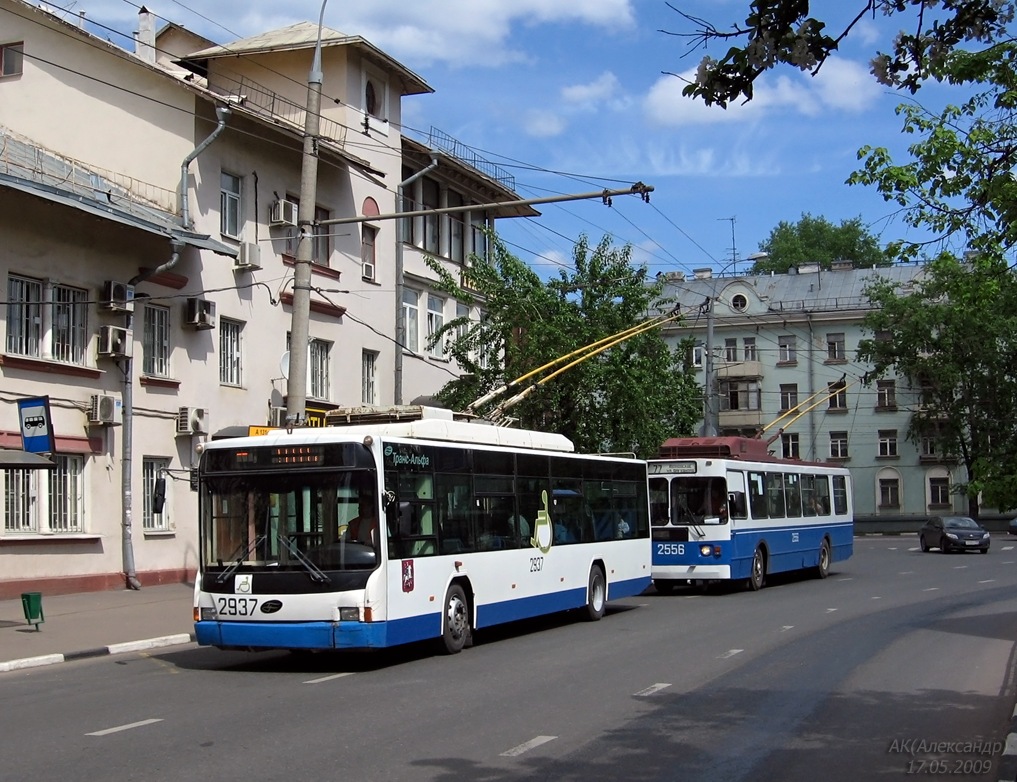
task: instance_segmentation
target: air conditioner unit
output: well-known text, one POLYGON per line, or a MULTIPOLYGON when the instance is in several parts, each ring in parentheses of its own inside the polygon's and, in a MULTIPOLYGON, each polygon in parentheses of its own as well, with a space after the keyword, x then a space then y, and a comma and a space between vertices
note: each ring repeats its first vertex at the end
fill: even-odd
POLYGON ((114 312, 133 312, 135 289, 130 284, 109 280, 104 282, 101 303, 104 309, 114 312))
POLYGON ((239 254, 235 261, 235 270, 251 271, 260 269, 260 248, 258 244, 253 242, 245 243, 240 244, 239 254))
POLYGON ((122 424, 123 409, 121 400, 115 396, 98 394, 91 397, 88 413, 89 424, 115 425, 122 424))
POLYGON ((270 407, 269 422, 269 426, 274 427, 285 427, 286 423, 287 411, 285 407, 277 406, 270 407))
POLYGON ((131 355, 130 334, 127 328, 105 325, 100 328, 99 336, 98 355, 113 358, 124 358, 131 355))
POLYGON ((270 211, 270 225, 281 225, 296 226, 298 221, 298 204, 294 202, 283 199, 272 203, 270 211))
POLYGON ((209 434, 209 417, 207 408, 187 407, 179 407, 178 412, 176 430, 177 435, 209 434))
POLYGON ((211 301, 199 298, 187 298, 186 302, 185 323, 190 326, 200 329, 210 329, 215 327, 215 303, 211 301))

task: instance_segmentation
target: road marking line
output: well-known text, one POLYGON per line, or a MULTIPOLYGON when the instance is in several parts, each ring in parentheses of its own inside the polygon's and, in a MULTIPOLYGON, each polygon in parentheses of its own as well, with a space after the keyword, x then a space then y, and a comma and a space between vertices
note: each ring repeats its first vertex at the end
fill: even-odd
POLYGON ((882 599, 882 597, 880 596, 873 596, 869 599, 876 600, 882 599))
POLYGON ((89 736, 103 736, 144 726, 164 721, 160 718, 154 718, 102 730, 85 734, 89 736))
POLYGON ((926 591, 924 592, 932 591, 937 591, 940 589, 937 587, 930 587, 932 588, 927 588, 922 591, 926 591))
POLYGON ((989 579, 985 580, 981 580, 977 582, 980 584, 983 584, 992 583, 996 580, 994 579, 989 579))
POLYGON ((910 552, 919 551, 920 549, 920 547, 911 547, 907 549, 910 552))
POLYGON ((743 649, 732 649, 721 655, 718 659, 727 659, 732 657, 744 651, 743 649))
POLYGON ((842 577, 835 580, 839 581, 849 581, 854 580, 853 577, 842 577))
POLYGON ((794 626, 782 626, 781 631, 782 632, 784 632, 793 629, 794 626))
POLYGON ((955 566, 954 569, 965 569, 969 566, 965 565, 958 565, 960 566, 955 566))
POLYGON ((838 609, 836 608, 829 608, 825 610, 828 613, 836 612, 838 609))
POLYGON ((353 675, 353 672, 343 672, 302 682, 305 684, 316 684, 348 676, 353 675))
POLYGON ((900 575, 907 575, 914 574, 915 571, 903 571, 898 574, 900 575))
POLYGON ((558 736, 538 736, 528 741, 500 754, 500 756, 509 757, 517 756, 548 742, 555 740, 558 736))
POLYGON ((634 694, 635 697, 643 697, 655 694, 655 693, 671 686, 671 683, 657 683, 647 688, 634 694))
POLYGON ((898 549, 898 547, 888 547, 888 550, 893 551, 899 550, 898 549))

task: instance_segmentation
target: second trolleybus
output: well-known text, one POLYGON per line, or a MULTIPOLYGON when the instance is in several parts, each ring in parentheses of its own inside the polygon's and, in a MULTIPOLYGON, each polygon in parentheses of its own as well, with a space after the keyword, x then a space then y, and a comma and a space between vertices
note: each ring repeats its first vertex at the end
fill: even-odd
POLYGON ((832 563, 848 559, 853 553, 853 516, 850 472, 836 465, 782 459, 769 454, 765 440, 742 437, 669 438, 648 465, 652 536, 652 578, 658 592, 669 593, 679 584, 743 580, 753 590, 762 588, 768 574, 812 568, 820 578, 826 578, 832 563))
POLYGON ((415 407, 329 413, 329 426, 210 441, 203 447, 198 468, 200 554, 194 601, 195 632, 198 643, 222 648, 316 650, 378 648, 435 638, 451 654, 470 643, 474 629, 573 608, 596 620, 604 613, 606 600, 639 594, 650 585, 649 515, 646 462, 632 458, 577 454, 566 437, 459 420, 448 410, 415 407))

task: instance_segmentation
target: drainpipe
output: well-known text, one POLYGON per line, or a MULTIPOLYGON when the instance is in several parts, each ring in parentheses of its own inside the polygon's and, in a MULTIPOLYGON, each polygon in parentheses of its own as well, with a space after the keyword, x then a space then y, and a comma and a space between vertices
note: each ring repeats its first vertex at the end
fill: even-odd
MULTIPOLYGON (((403 352, 406 339, 406 327, 402 303, 404 288, 404 255, 403 246, 405 237, 397 235, 395 265, 396 288, 395 286, 396 328, 395 367, 394 372, 394 405, 401 405, 403 397, 403 352)), ((439 161, 437 153, 431 153, 431 162, 428 166, 412 175, 397 185, 396 212, 402 213, 404 193, 406 187, 438 166, 439 161)), ((403 220, 397 219, 397 234, 401 234, 404 229, 403 220)))
POLYGON ((226 126, 226 122, 231 110, 226 106, 216 106, 216 113, 218 120, 217 126, 207 138, 185 158, 181 165, 180 195, 181 203, 181 224, 186 229, 190 227, 188 188, 188 168, 190 163, 222 133, 226 126))
MULTIPOLYGON (((131 350, 123 361, 122 370, 124 377, 122 451, 122 558, 124 575, 127 588, 138 591, 142 586, 137 576, 133 547, 133 481, 132 476, 133 458, 133 343, 132 312, 125 315, 125 326, 131 335, 131 350)), ((229 113, 228 107, 217 107, 218 125, 202 143, 186 157, 181 166, 181 224, 185 229, 189 228, 188 197, 188 166, 225 128, 225 123, 229 113)), ((175 266, 178 262, 185 243, 174 239, 171 243, 172 253, 168 260, 154 269, 141 272, 130 280, 128 284, 135 285, 175 266)))

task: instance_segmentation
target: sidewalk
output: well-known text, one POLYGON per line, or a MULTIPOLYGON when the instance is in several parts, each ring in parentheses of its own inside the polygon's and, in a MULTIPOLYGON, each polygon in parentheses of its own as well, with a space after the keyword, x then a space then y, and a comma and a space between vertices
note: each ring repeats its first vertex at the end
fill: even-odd
POLYGON ((52 596, 42 593, 42 610, 44 621, 36 626, 27 624, 21 599, 0 601, 0 672, 62 662, 66 660, 154 648, 193 641, 192 586, 187 584, 169 584, 130 590, 126 589, 52 596))

